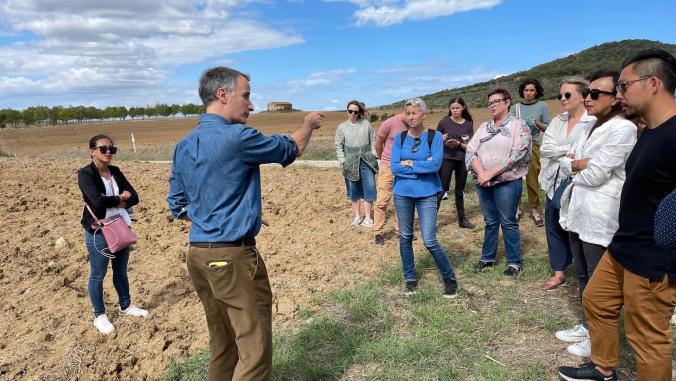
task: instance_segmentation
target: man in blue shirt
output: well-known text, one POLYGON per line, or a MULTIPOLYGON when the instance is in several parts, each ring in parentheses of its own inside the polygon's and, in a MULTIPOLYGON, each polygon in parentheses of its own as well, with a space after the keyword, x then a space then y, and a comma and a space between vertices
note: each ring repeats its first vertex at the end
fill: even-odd
POLYGON ((291 164, 305 150, 314 129, 320 127, 323 114, 313 112, 306 115, 300 128, 289 136, 279 135, 266 136, 244 125, 253 109, 250 99, 249 76, 224 66, 205 70, 200 79, 199 93, 207 112, 200 115, 198 126, 176 145, 167 200, 173 217, 192 221, 187 266, 197 293, 204 307, 210 336, 209 380, 267 380, 271 378, 272 356, 272 296, 265 264, 255 246, 255 237, 261 229, 261 198, 259 165, 267 163, 291 164))

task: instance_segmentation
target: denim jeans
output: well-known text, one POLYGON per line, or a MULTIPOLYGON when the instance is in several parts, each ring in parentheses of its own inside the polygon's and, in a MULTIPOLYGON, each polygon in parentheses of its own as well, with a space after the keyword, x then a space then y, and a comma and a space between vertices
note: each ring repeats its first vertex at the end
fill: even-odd
MULTIPOLYGON (((101 232, 96 233, 95 238, 93 233, 85 231, 85 243, 89 254, 90 274, 88 284, 88 292, 94 311, 95 318, 96 317, 105 313, 105 307, 103 299, 103 281, 106 274, 110 259, 100 254, 97 250, 105 250, 107 253, 107 244, 103 235, 101 232), (96 248, 94 245, 94 238, 95 240, 96 248)), ((116 253, 115 257, 112 261, 113 279, 113 284, 118 295, 120 309, 126 309, 131 303, 127 273, 127 267, 129 255, 129 247, 116 253)))
POLYGON ((480 260, 484 262, 494 262, 496 258, 499 234, 499 228, 502 227, 505 249, 506 263, 510 265, 521 266, 521 237, 518 222, 516 218, 517 207, 521 197, 523 185, 521 178, 487 187, 477 186, 476 189, 484 217, 485 229, 483 246, 480 260))
POLYGON ((345 180, 348 198, 353 201, 358 201, 360 198, 367 202, 371 202, 376 201, 377 197, 375 174, 372 170, 366 163, 364 160, 360 160, 359 180, 355 181, 345 180))
POLYGON ((562 228, 559 222, 560 215, 559 214, 560 211, 552 206, 552 202, 547 196, 545 204, 545 231, 547 240, 549 259, 552 270, 557 271, 564 271, 568 265, 572 263, 572 254, 570 244, 569 233, 562 228))
POLYGON ((455 279, 455 275, 452 268, 447 254, 438 242, 436 238, 436 194, 426 197, 408 197, 394 194, 394 201, 399 227, 400 255, 401 256, 403 273, 406 281, 416 281, 416 277, 414 265, 414 257, 412 244, 414 216, 415 209, 417 209, 422 237, 425 246, 432 256, 444 280, 455 279))

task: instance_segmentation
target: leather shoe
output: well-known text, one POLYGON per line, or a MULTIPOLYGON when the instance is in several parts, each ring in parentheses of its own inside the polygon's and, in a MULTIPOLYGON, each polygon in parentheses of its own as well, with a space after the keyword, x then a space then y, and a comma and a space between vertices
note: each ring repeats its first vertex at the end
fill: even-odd
POLYGON ((552 276, 548 281, 547 281, 543 284, 542 289, 546 291, 551 291, 555 289, 561 285, 565 283, 565 277, 552 276))

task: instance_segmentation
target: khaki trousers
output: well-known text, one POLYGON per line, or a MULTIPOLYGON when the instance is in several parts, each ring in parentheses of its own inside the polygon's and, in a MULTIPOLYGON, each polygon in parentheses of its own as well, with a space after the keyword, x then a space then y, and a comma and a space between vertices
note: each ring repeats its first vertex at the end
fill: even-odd
POLYGON ((540 200, 539 193, 540 189, 538 179, 541 167, 539 150, 540 152, 540 143, 533 142, 532 145, 531 156, 531 160, 528 172, 526 176, 527 195, 530 208, 540 210, 540 200))
POLYGON ((272 361, 272 328, 271 324, 272 306, 272 295, 265 264, 254 246, 215 248, 199 248, 190 246, 187 258, 187 267, 197 293, 204 307, 210 339, 209 340, 210 357, 208 381, 225 380, 267 380, 271 379, 272 361))
MULTIPOLYGON (((386 213, 393 196, 393 185, 394 177, 389 166, 387 165, 380 165, 379 172, 377 178, 377 197, 374 210, 374 227, 373 225, 374 234, 382 234, 386 220, 386 213)), ((395 228, 398 232, 398 224, 396 218, 396 212, 394 213, 395 223, 395 228)))
POLYGON ((618 326, 620 311, 624 305, 625 334, 636 355, 637 364, 638 381, 672 381, 672 337, 670 321, 676 302, 676 284, 670 284, 666 275, 662 280, 652 282, 627 270, 606 251, 595 270, 583 294, 583 307, 588 324, 592 347, 592 362, 603 368, 613 368, 619 365, 619 337, 618 326))

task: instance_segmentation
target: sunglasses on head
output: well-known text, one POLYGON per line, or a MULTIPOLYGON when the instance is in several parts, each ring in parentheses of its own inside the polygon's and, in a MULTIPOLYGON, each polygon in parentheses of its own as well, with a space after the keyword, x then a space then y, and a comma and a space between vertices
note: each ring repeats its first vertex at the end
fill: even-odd
POLYGON ((351 110, 349 109, 347 110, 348 114, 358 114, 356 115, 360 114, 360 111, 358 110, 351 110))
POLYGON ((567 100, 571 98, 572 95, 571 92, 566 92, 563 94, 557 94, 556 97, 558 100, 562 100, 563 98, 567 99, 567 100))
POLYGON ((98 146, 94 148, 98 148, 99 152, 103 154, 108 154, 106 153, 115 154, 117 153, 117 147, 113 146, 109 146, 103 145, 102 146, 98 146))
POLYGON ((416 153, 421 142, 420 138, 414 138, 414 143, 412 147, 411 152, 415 153, 415 151, 416 153))
POLYGON ((601 94, 614 95, 612 96, 616 95, 616 92, 612 91, 606 91, 598 89, 590 89, 586 88, 582 90, 582 94, 583 98, 587 98, 587 96, 590 96, 592 100, 598 100, 601 94))

